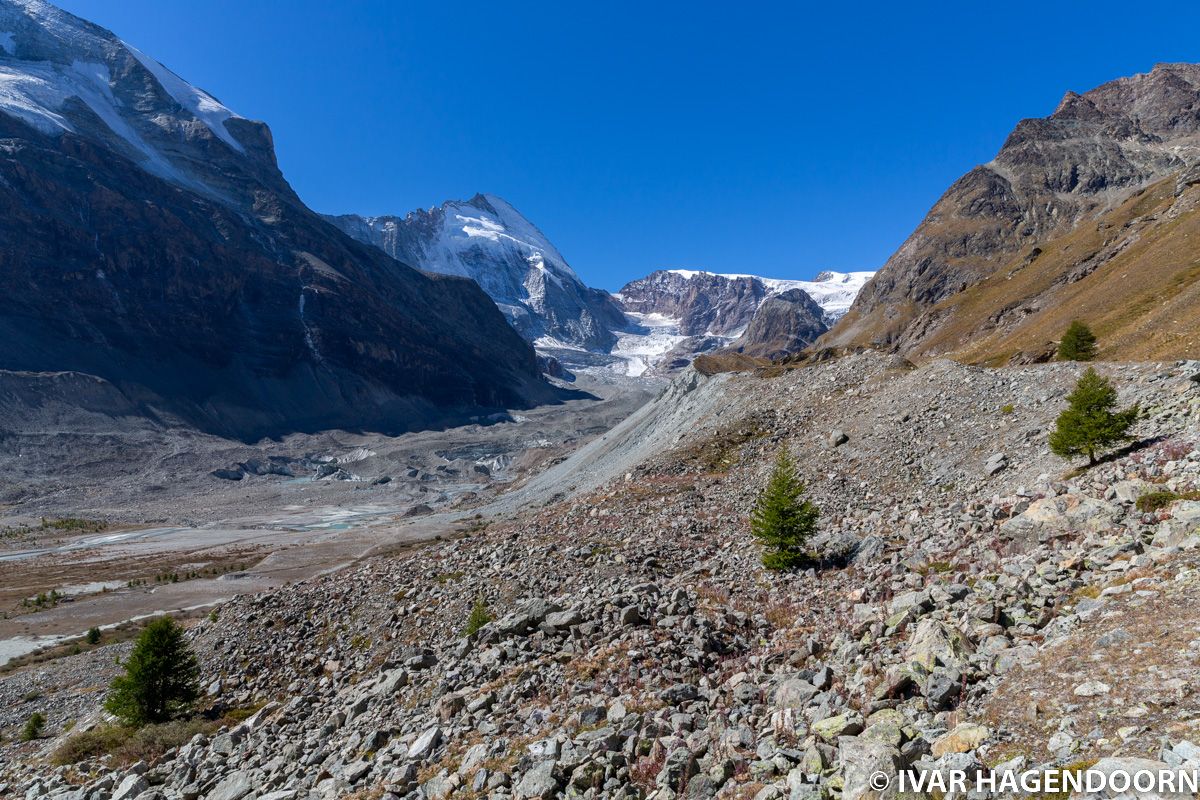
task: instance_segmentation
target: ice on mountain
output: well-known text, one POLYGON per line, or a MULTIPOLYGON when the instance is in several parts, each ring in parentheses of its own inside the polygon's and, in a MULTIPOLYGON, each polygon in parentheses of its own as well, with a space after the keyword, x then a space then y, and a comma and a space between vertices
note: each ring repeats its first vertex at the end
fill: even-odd
POLYGON ((875 273, 871 271, 855 271, 846 273, 834 271, 822 271, 813 281, 766 278, 758 275, 739 273, 718 273, 701 270, 673 269, 666 271, 690 279, 701 274, 732 279, 757 279, 766 287, 770 295, 780 294, 793 289, 803 290, 823 309, 828 322, 833 322, 845 315, 860 291, 875 273))
POLYGON ((146 169, 160 176, 182 181, 182 176, 160 153, 146 143, 121 116, 111 90, 108 66, 98 63, 75 61, 66 69, 46 63, 22 63, 20 68, 0 64, 0 110, 16 116, 44 133, 54 134, 75 129, 61 112, 68 98, 77 97, 115 134, 129 144, 146 169))
POLYGON ((495 195, 479 194, 466 201, 450 201, 428 210, 414 211, 403 217, 361 217, 354 215, 328 218, 352 237, 379 247, 402 262, 425 271, 471 278, 493 299, 518 331, 530 342, 546 336, 583 347, 592 353, 606 353, 616 341, 615 332, 627 327, 619 306, 602 293, 587 287, 543 233, 506 202, 495 195))
POLYGON ((463 265, 463 253, 479 244, 478 240, 489 242, 515 252, 537 270, 547 272, 557 282, 561 283, 560 276, 573 281, 579 280, 577 275, 543 234, 505 201, 493 195, 484 195, 484 199, 496 212, 495 219, 483 210, 467 203, 448 204, 445 208, 446 222, 438 241, 428 254, 431 258, 427 269, 448 274, 456 274, 473 277, 463 265))
POLYGON ((158 151, 143 140, 120 114, 117 102, 111 91, 111 78, 108 67, 104 64, 75 61, 71 65, 68 77, 78 76, 79 80, 70 80, 69 92, 80 99, 116 134, 132 146, 144 158, 143 165, 147 170, 160 176, 181 182, 187 182, 175 167, 158 151))
POLYGON ((618 340, 612 351, 612 355, 619 357, 624 362, 625 374, 630 377, 640 377, 663 356, 688 337, 679 334, 679 320, 662 314, 626 312, 627 316, 641 328, 643 332, 628 332, 618 333, 618 340))
POLYGON ((0 64, 0 110, 9 113, 45 133, 52 133, 62 130, 71 130, 70 126, 62 116, 51 108, 60 108, 63 97, 61 90, 54 81, 50 70, 16 70, 0 64))
POLYGON ((0 109, 49 135, 70 132, 86 136, 95 133, 92 124, 79 116, 78 102, 87 107, 119 141, 115 149, 139 163, 146 171, 191 188, 203 189, 202 179, 190 177, 192 170, 182 162, 173 161, 174 146, 164 147, 155 137, 155 126, 170 134, 176 122, 191 123, 193 117, 239 153, 245 150, 223 123, 236 115, 205 92, 194 87, 152 59, 105 31, 40 0, 7 0, 0 8, 0 109), (163 105, 161 93, 144 91, 148 83, 129 79, 129 67, 139 63, 177 107, 163 105))
POLYGON ((240 153, 244 153, 244 148, 231 134, 225 126, 226 119, 241 118, 207 93, 187 82, 161 64, 127 43, 122 42, 126 49, 149 71, 168 94, 179 104, 207 126, 220 139, 240 153))

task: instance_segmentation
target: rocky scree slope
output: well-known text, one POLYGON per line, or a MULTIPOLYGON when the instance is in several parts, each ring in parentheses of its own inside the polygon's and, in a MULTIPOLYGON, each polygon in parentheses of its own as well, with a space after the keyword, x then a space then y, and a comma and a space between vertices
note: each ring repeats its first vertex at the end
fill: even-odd
POLYGON ((514 333, 484 294, 470 281, 421 273, 343 235, 304 206, 277 169, 270 132, 263 123, 247 121, 110 33, 39 0, 0 0, 0 303, 1 369, 15 373, 80 372, 110 384, 87 395, 109 408, 118 394, 133 414, 199 426, 212 432, 243 437, 345 425, 406 429, 479 407, 519 406, 552 398, 550 388, 540 381, 533 350, 514 333))
POLYGON ((1020 121, 993 161, 975 168, 954 183, 864 290, 845 319, 822 342, 831 346, 882 345, 914 357, 956 352, 980 362, 1031 361, 1045 358, 1072 316, 1087 319, 1100 338, 1103 354, 1113 358, 1194 357, 1200 347, 1199 322, 1186 310, 1196 305, 1200 267, 1194 243, 1200 218, 1200 64, 1159 64, 1150 72, 1112 81, 1081 95, 1070 91, 1050 117, 1020 121))
MULTIPOLYGON (((695 386, 733 402, 709 403, 674 448, 603 488, 475 533, 262 595, 236 598, 189 634, 205 666, 209 700, 221 706, 268 702, 252 719, 212 736, 199 736, 149 763, 48 766, 44 742, 4 746, 1 782, 28 797, 270 798, 365 796, 432 798, 660 797, 865 798, 872 770, 1054 767, 1102 757, 1106 769, 1136 756, 1152 766, 1196 766, 1197 670, 1185 656, 1165 665, 1128 646, 1038 669, 1056 653, 1099 641, 1139 642, 1149 613, 1189 652, 1197 645, 1194 602, 1200 583, 1196 501, 1179 501, 1151 514, 1133 508, 1149 488, 1183 493, 1200 487, 1200 364, 1103 364, 1126 402, 1140 402, 1148 413, 1137 430, 1143 444, 1080 476, 1061 478, 1065 465, 1048 454, 1046 434, 1080 370, 1069 363, 986 371, 943 361, 915 370, 901 360, 867 353, 766 378, 739 374, 695 386), (824 516, 813 568, 793 575, 764 572, 746 530, 746 513, 779 445, 791 446, 824 516), (1112 669, 1138 670, 1147 688, 1132 707, 1112 687, 1112 669), (470 637, 460 632, 471 606, 482 595, 498 618, 470 637)), ((0 679, 6 728, 20 723, 38 704, 17 699, 36 681, 54 733, 95 706, 78 685, 108 678, 90 654, 0 679)))
POLYGON ((607 352, 617 340, 613 332, 629 327, 620 308, 607 292, 587 287, 549 240, 511 205, 497 196, 478 194, 467 201, 451 201, 430 210, 416 210, 403 217, 393 216, 364 217, 356 215, 325 216, 329 221, 359 241, 376 246, 394 258, 429 272, 466 277, 475 281, 494 300, 514 328, 532 343, 546 338, 556 343, 607 352))

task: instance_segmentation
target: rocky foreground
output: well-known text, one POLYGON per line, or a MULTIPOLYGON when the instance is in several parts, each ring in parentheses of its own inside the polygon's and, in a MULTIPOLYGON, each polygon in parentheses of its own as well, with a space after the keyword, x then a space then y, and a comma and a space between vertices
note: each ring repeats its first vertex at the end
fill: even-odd
POLYGON ((121 644, 26 670, 0 679, 0 720, 7 742, 33 710, 44 709, 53 740, 2 746, 0 795, 126 800, 342 797, 487 798, 612 797, 864 798, 876 796, 867 779, 876 769, 1056 769, 1127 764, 1200 765, 1200 622, 1200 502, 1168 497, 1158 510, 1139 511, 1136 502, 1150 492, 1186 493, 1200 488, 1200 363, 1101 364, 1127 402, 1147 409, 1132 447, 1081 475, 1048 452, 1046 435, 1081 369, 1069 363, 985 371, 942 361, 915 370, 904 361, 869 353, 805 369, 708 381, 695 390, 726 393, 673 448, 598 491, 528 511, 522 518, 261 595, 236 598, 190 631, 206 673, 207 703, 220 708, 261 707, 247 720, 195 738, 147 763, 123 764, 108 756, 55 767, 48 757, 66 738, 100 722, 95 710, 121 644), (745 518, 780 445, 790 446, 824 514, 811 569, 786 575, 762 570, 745 518), (469 610, 481 596, 497 619, 464 637, 469 610))

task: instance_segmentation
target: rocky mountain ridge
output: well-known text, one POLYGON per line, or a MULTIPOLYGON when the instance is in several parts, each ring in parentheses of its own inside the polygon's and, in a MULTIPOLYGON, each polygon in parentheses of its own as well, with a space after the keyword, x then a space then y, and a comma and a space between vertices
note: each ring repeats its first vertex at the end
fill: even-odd
POLYGON ((112 385, 139 414, 240 438, 341 426, 404 430, 488 408, 521 406, 554 399, 554 391, 540 380, 533 350, 513 332, 474 282, 421 273, 343 235, 304 206, 278 170, 267 125, 245 120, 105 30, 38 0, 0 0, 0 204, 4 246, 0 251, 0 332, 5 339, 0 368, 19 374, 70 371, 94 376, 112 385))
POLYGON ((326 216, 328 220, 359 241, 379 247, 390 256, 428 272, 466 277, 475 281, 494 300, 514 328, 528 341, 606 351, 616 342, 614 333, 628 327, 620 308, 606 292, 587 287, 549 240, 511 205, 497 196, 478 194, 466 202, 450 201, 431 209, 411 212, 405 216, 362 217, 357 215, 326 216))
POLYGON ((825 322, 826 312, 814 299, 801 289, 790 289, 779 294, 770 296, 762 302, 744 331, 729 347, 736 352, 767 359, 777 359, 800 351, 814 343, 828 328, 825 322))
MULTIPOLYGON (((517 331, 541 350, 572 362, 571 348, 635 359, 639 370, 686 363, 697 353, 724 346, 742 334, 765 299, 789 291, 802 290, 818 303, 824 323, 818 332, 807 322, 792 322, 804 337, 777 340, 775 348, 804 346, 844 314, 872 272, 823 272, 812 281, 779 280, 749 275, 723 275, 693 270, 661 270, 625 285, 616 296, 587 286, 543 233, 511 205, 495 195, 478 194, 469 201, 451 201, 428 210, 417 210, 403 217, 345 215, 325 217, 349 235, 425 271, 470 277, 495 301, 517 331)), ((745 343, 757 351, 771 349, 745 343)), ((591 363, 584 356, 577 366, 591 363)))
POLYGON ((679 319, 680 334, 687 336, 711 335, 736 337, 750 322, 762 301, 769 297, 793 290, 802 290, 821 307, 826 324, 831 325, 844 315, 862 288, 875 273, 823 271, 812 281, 774 279, 746 274, 721 274, 695 270, 672 269, 655 271, 646 277, 627 283, 617 294, 626 310, 646 314, 656 314, 679 319))
POLYGON ((701 270, 660 270, 625 285, 616 296, 641 333, 621 336, 620 348, 637 352, 657 371, 670 373, 689 364, 698 355, 730 348, 763 357, 769 354, 776 357, 795 352, 811 344, 844 314, 872 272, 821 272, 813 281, 781 280, 743 274, 722 275, 701 270), (777 300, 785 295, 793 301, 777 300))
POLYGON ((1051 116, 1020 121, 994 160, 972 170, 953 184, 860 296, 843 322, 823 342, 831 346, 872 345, 924 357, 950 352, 995 363, 1042 358, 1072 317, 1087 318, 1100 337, 1102 351, 1113 357, 1182 357, 1199 353, 1196 324, 1180 311, 1197 297, 1196 268, 1187 237, 1196 227, 1200 188, 1200 64, 1158 64, 1150 72, 1112 81, 1082 94, 1068 92, 1051 116))

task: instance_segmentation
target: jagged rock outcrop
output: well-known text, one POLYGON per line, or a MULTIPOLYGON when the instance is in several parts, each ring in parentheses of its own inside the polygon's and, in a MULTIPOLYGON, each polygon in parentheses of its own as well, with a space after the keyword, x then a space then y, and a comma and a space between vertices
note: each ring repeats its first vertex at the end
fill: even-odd
POLYGON ((1194 292, 1195 279, 1176 220, 1184 216, 1191 228, 1196 210, 1195 183, 1187 178, 1200 160, 1200 64, 1159 64, 1149 73, 1115 80, 1083 94, 1068 93, 1050 117, 1020 121, 993 162, 974 168, 950 187, 919 226, 859 296, 847 317, 822 342, 829 345, 876 344, 913 354, 955 351, 971 344, 974 354, 996 360, 1040 349, 1064 328, 1064 314, 1101 319, 1099 334, 1111 340, 1109 353, 1180 354, 1197 345, 1192 327, 1181 334, 1165 328, 1179 313, 1160 314, 1152 301, 1142 304, 1128 290, 1144 290, 1145 296, 1194 292), (1118 301, 1117 282, 1124 284, 1125 297, 1118 301), (978 341, 982 333, 992 337, 982 346, 978 341))
POLYGON ((305 207, 278 171, 267 126, 240 117, 109 32, 38 0, 0 0, 0 301, 0 369, 37 372, 75 371, 101 377, 137 405, 171 414, 210 431, 248 437, 291 430, 344 426, 405 429, 483 406, 517 406, 551 397, 538 375, 534 354, 471 281, 421 273, 344 235, 305 207))
POLYGON ((686 336, 736 336, 749 324, 760 304, 767 298, 792 290, 804 291, 819 306, 826 324, 830 325, 846 313, 857 295, 874 273, 861 271, 847 273, 823 271, 811 281, 776 279, 740 274, 718 274, 701 270, 658 270, 645 278, 628 282, 617 295, 626 311, 644 314, 656 314, 679 320, 679 332, 686 336))
POLYGON ((812 298, 799 289, 793 289, 768 298, 761 304, 750 323, 740 337, 734 341, 730 348, 740 353, 759 357, 775 359, 803 349, 815 341, 828 330, 824 320, 824 311, 812 298))
POLYGON ((728 277, 711 273, 659 270, 644 278, 629 282, 618 292, 621 303, 627 311, 646 314, 659 314, 679 320, 679 333, 685 336, 718 335, 736 335, 749 323, 758 307, 769 293, 762 281, 750 276, 728 277))
POLYGON ((750 339, 741 343, 748 353, 782 355, 802 348, 844 314, 873 272, 822 272, 812 281, 772 279, 752 275, 722 274, 691 270, 661 270, 626 284, 616 296, 637 326, 659 336, 660 346, 651 358, 654 370, 666 373, 687 366, 696 356, 725 348, 748 330, 766 300, 788 294, 793 303, 774 304, 750 339))
POLYGON ((621 309, 607 292, 587 287, 545 235, 501 197, 479 194, 467 201, 452 201, 431 209, 414 211, 404 216, 363 217, 356 215, 327 216, 328 220, 359 241, 376 246, 394 258, 429 272, 466 277, 475 281, 495 301, 515 329, 530 342, 545 340, 605 352, 617 341, 614 333, 628 326, 621 309))

